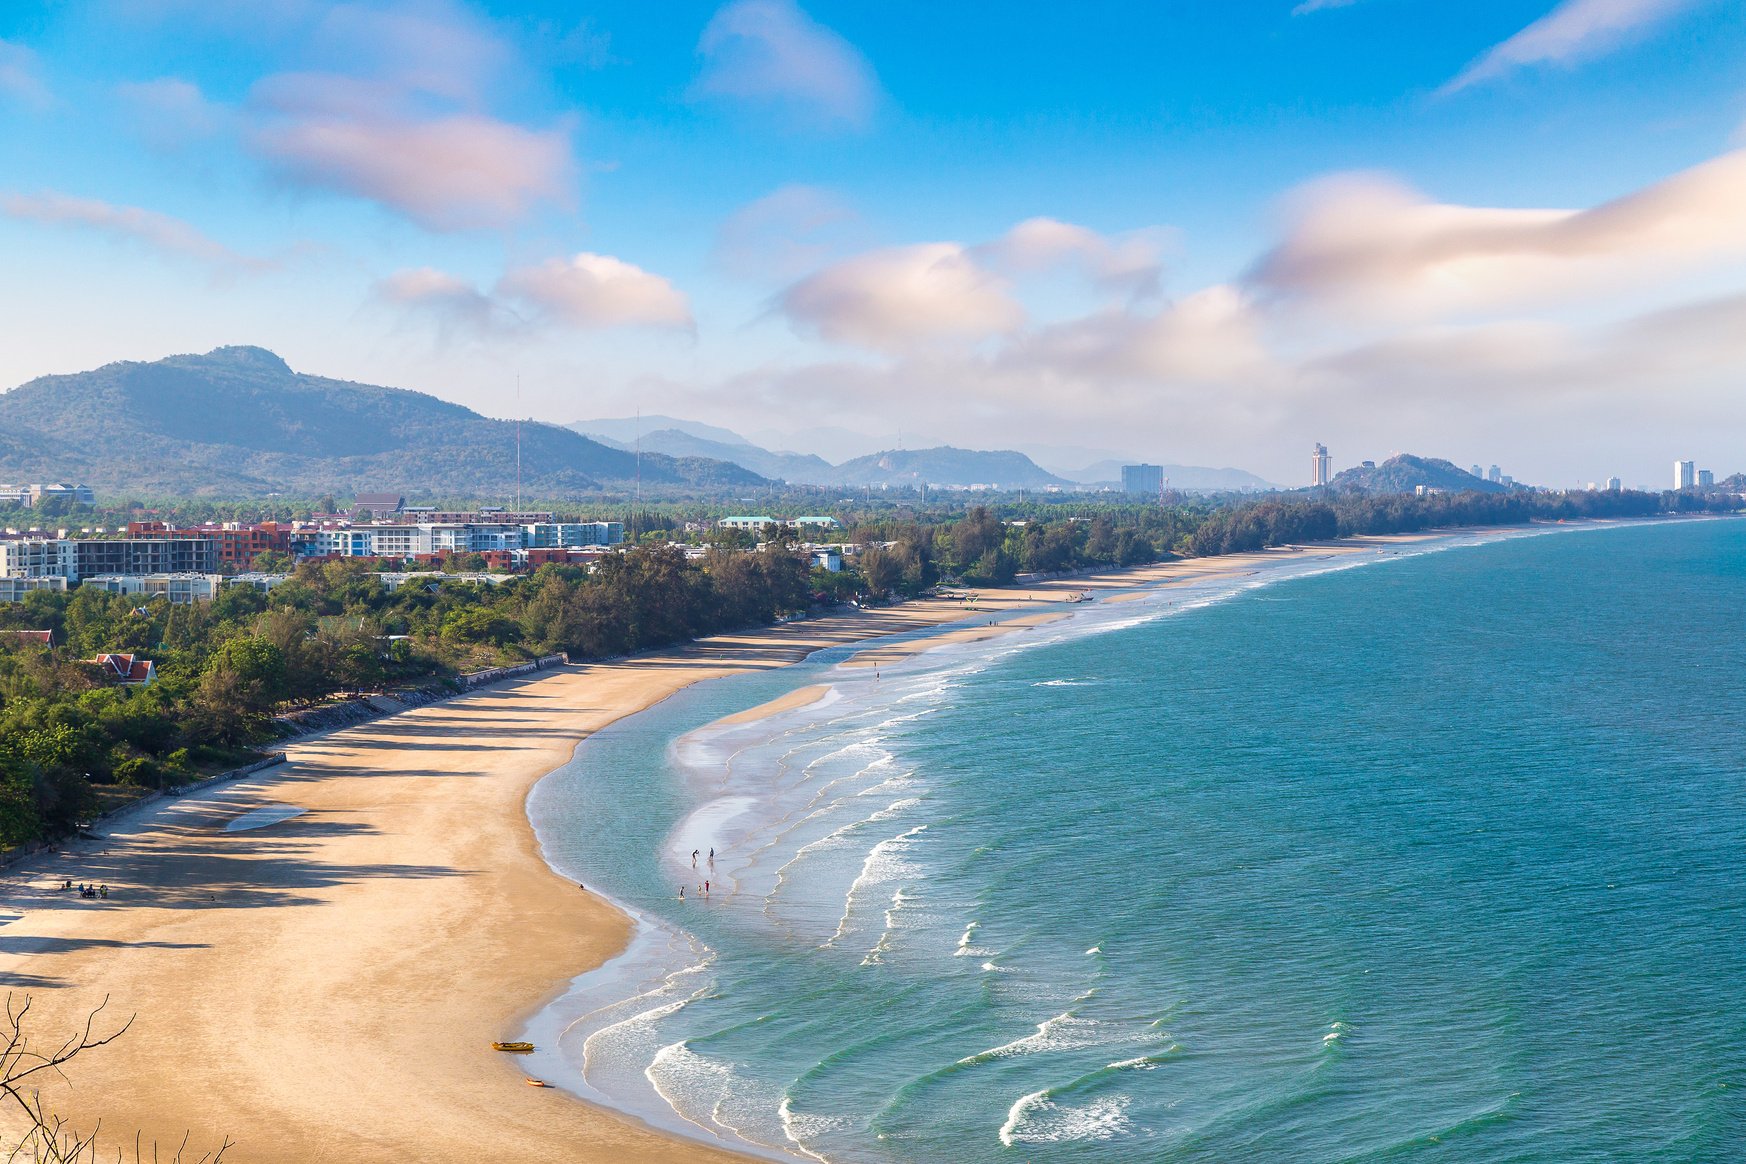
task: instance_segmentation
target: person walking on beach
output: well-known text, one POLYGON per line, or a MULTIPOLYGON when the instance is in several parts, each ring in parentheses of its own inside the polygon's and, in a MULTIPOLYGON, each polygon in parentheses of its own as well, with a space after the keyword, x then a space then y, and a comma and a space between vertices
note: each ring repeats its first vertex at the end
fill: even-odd
POLYGON ((699 850, 694 849, 691 858, 693 868, 696 868, 699 854, 699 850))
POLYGON ((682 902, 685 898, 685 891, 682 884, 679 888, 678 897, 682 902))
POLYGON ((710 880, 706 880, 703 885, 703 890, 706 897, 709 895, 711 884, 710 880))
POLYGON ((708 857, 708 862, 712 868, 715 860, 715 852, 713 847, 709 850, 708 857))

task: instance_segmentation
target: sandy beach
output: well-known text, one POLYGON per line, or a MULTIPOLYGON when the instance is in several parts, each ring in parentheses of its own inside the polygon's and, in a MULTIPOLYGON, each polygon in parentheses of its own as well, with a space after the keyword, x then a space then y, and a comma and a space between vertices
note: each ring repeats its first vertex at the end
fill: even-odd
MULTIPOLYGON (((623 949, 630 924, 615 908, 552 873, 540 858, 523 806, 530 787, 591 732, 699 680, 788 664, 817 649, 1084 594, 1094 600, 1137 586, 1245 571, 1287 555, 1376 553, 1404 537, 1192 561, 977 594, 973 601, 930 601, 800 622, 609 663, 578 665, 289 745, 289 764, 214 791, 151 803, 97 827, 103 838, 7 870, 0 930, 0 978, 13 993, 33 996, 32 1029, 43 1042, 71 1032, 106 995, 114 1022, 137 1016, 124 1038, 84 1056, 44 1092, 44 1105, 84 1130, 100 1119, 111 1148, 141 1129, 147 1140, 209 1148, 230 1137, 229 1161, 426 1160, 620 1161, 730 1158, 692 1142, 680 1143, 555 1090, 529 1087, 514 1057, 489 1050, 576 975, 623 949), (55 888, 65 879, 109 885, 109 899, 91 902, 55 888), (246 814, 276 805, 297 814, 251 829, 246 814)), ((767 715, 823 697, 813 687, 752 711, 767 715)), ((1048 615, 961 633, 1012 633, 1048 615)), ((902 657, 876 647, 861 662, 902 657)))

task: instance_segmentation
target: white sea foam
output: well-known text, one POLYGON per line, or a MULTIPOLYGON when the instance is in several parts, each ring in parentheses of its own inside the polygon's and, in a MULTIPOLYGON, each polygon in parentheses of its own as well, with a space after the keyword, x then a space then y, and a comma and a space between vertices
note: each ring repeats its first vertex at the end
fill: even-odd
POLYGON ((705 1107, 714 1108, 729 1090, 734 1074, 727 1065, 704 1057, 691 1050, 685 1040, 661 1047, 643 1074, 657 1094, 677 1116, 715 1138, 720 1138, 713 1121, 697 1118, 705 1107), (706 1095, 710 1102, 700 1105, 694 1101, 706 1095))
POLYGON ((903 858, 902 854, 906 846, 929 827, 922 823, 898 836, 880 842, 871 849, 863 863, 861 871, 849 888, 844 898, 844 910, 835 933, 822 945, 829 947, 846 934, 851 923, 857 895, 870 886, 904 877, 916 875, 918 868, 903 858))
POLYGON ((1013 1104, 999 1132, 999 1139, 1003 1146, 1012 1147, 1022 1144, 1050 1144, 1094 1140, 1110 1140, 1127 1132, 1132 1126, 1125 1112, 1132 1099, 1127 1095, 1106 1096, 1079 1107, 1056 1102, 1051 1089, 1043 1089, 1024 1096, 1013 1104))
POLYGON ((1074 1050, 1095 1046, 1108 1041, 1103 1032, 1107 1031, 1107 1024, 1081 1017, 1068 1010, 1039 1023, 1033 1033, 964 1058, 958 1061, 960 1065, 971 1065, 995 1059, 1049 1051, 1074 1050))
POLYGON ((801 1153, 824 1164, 828 1164, 827 1158, 807 1147, 807 1139, 815 1139, 821 1134, 844 1127, 847 1121, 834 1117, 800 1114, 793 1110, 792 1097, 785 1094, 779 1106, 779 1114, 784 1135, 801 1153))

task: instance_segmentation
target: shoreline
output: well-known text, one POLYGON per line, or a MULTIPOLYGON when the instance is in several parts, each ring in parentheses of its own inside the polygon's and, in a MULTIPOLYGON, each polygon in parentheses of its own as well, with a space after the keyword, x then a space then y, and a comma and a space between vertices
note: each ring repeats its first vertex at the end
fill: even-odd
MULTIPOLYGON (((1359 538, 1207 558, 1180 560, 1138 570, 1053 579, 1057 607, 1074 594, 1096 595, 1085 605, 1009 617, 986 625, 988 594, 976 594, 963 619, 942 627, 872 642, 827 664, 849 679, 878 665, 895 666, 945 648, 983 643, 1136 600, 1172 594, 1187 586, 1232 583, 1232 594, 1246 588, 1249 580, 1280 567, 1307 566, 1306 576, 1413 555, 1423 544, 1482 545, 1502 537, 1528 536, 1579 527, 1534 527, 1483 527, 1359 538)), ((565 989, 530 1019, 521 1037, 535 1037, 560 1086, 585 1101, 604 1105, 699 1146, 729 1146, 760 1159, 797 1159, 794 1150, 719 1132, 672 1108, 672 1100, 656 1085, 653 1102, 605 1089, 583 1073, 579 1056, 596 1032, 625 1023, 634 1008, 621 1009, 637 995, 666 1010, 675 979, 691 974, 716 956, 678 920, 632 893, 615 904, 638 918, 638 945, 608 963, 578 972, 565 989)), ((799 688, 683 730, 686 737, 723 728, 739 734, 767 720, 838 702, 829 670, 799 677, 799 688)), ((746 795, 725 790, 692 803, 667 825, 687 833, 682 846, 719 844, 716 833, 723 823, 756 811, 746 795)), ((579 876, 601 867, 595 857, 547 845, 546 860, 579 876)), ((529 806, 537 831, 558 829, 558 818, 529 806)), ((684 858, 677 848, 663 858, 679 863, 667 872, 680 876, 684 858)), ((1027 599, 1006 603, 1009 611, 1025 611, 1027 599)), ((1134 607, 1122 605, 1124 620, 1134 607)))
MULTIPOLYGON (((546 863, 526 809, 528 793, 593 733, 704 679, 784 666, 816 652, 1016 610, 1083 591, 1112 592, 1241 569, 1241 563, 1297 556, 1304 546, 1083 575, 978 595, 975 611, 941 599, 729 635, 614 662, 571 666, 292 743, 287 765, 213 790, 144 807, 99 841, 26 859, 6 876, 0 969, 10 989, 34 991, 36 1014, 61 1031, 108 992, 113 1013, 142 1016, 125 1038, 73 1064, 78 1090, 47 1086, 44 1101, 86 1128, 98 1117, 121 1138, 137 1126, 168 1144, 190 1129, 202 1150, 230 1134, 233 1161, 392 1157, 469 1161, 512 1137, 519 1157, 589 1161, 744 1158, 697 1140, 657 1133, 631 1115, 525 1086, 513 1063, 484 1049, 544 1011, 578 975, 622 956, 633 934, 633 918, 603 898, 580 892, 546 863), (265 828, 225 833, 223 821, 281 803, 304 811, 265 828), (97 907, 45 887, 64 878, 107 882, 114 895, 97 907)), ((1521 534, 1524 526, 1377 537, 1312 547, 1333 557, 1467 534, 1521 534)), ((939 647, 951 632, 915 642, 939 647)))
MULTIPOLYGON (((126 1036, 73 1062, 67 1083, 44 1085, 44 1106, 87 1130, 101 1119, 107 1144, 142 1130, 146 1139, 215 1149, 225 1135, 238 1143, 226 1156, 239 1162, 377 1158, 470 1162, 511 1141, 519 1158, 582 1161, 746 1158, 652 1130, 632 1116, 527 1085, 514 1057, 489 1051, 555 1000, 579 973, 617 958, 632 940, 633 918, 599 895, 581 892, 545 863, 525 807, 528 793, 591 733, 705 679, 781 667, 820 651, 932 628, 968 617, 956 602, 927 600, 727 635, 606 663, 573 665, 288 743, 286 764, 203 792, 151 802, 103 823, 104 836, 19 861, 0 881, 0 981, 33 997, 32 1026, 43 1040, 76 1028, 106 995, 109 1015, 139 1015, 126 1036), (227 831, 224 824, 252 811, 280 806, 301 811, 260 828, 227 831), (54 889, 63 880, 108 884, 112 895, 97 904, 54 889)), ((1054 599, 1064 584, 1053 581, 993 594, 977 605, 1000 612, 1054 599)), ((0 1113, 0 1134, 13 1138, 23 1129, 11 1113, 0 1113)))

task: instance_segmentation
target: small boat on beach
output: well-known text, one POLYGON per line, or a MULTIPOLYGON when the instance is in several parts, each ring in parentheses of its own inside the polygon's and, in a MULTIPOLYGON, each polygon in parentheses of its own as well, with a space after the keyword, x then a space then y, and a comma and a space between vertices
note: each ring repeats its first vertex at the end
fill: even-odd
POLYGON ((534 1043, 518 1041, 500 1041, 492 1043, 492 1049, 505 1052, 524 1053, 534 1051, 534 1043))

